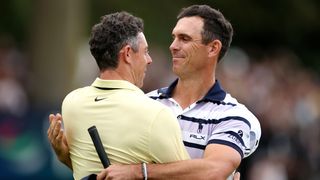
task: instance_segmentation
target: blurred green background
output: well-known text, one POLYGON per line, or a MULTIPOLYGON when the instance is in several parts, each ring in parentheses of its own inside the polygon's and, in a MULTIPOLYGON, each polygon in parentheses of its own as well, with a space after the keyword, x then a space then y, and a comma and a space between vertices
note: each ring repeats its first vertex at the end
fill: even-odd
POLYGON ((232 0, 164 0, 160 1, 148 0, 125 1, 121 0, 59 0, 55 1, 43 0, 8 0, 0 2, 0 179, 7 179, 72 179, 72 172, 59 163, 53 153, 47 140, 48 114, 58 112, 64 96, 73 89, 90 84, 98 73, 96 65, 89 52, 88 39, 91 28, 103 15, 117 11, 125 10, 145 20, 145 34, 148 41, 153 62, 149 67, 143 88, 145 92, 167 85, 175 78, 171 71, 170 54, 168 48, 171 42, 171 31, 176 22, 176 16, 181 8, 194 4, 207 4, 221 11, 232 24, 235 32, 231 48, 219 66, 218 77, 224 88, 256 114, 262 126, 262 136, 259 148, 253 155, 243 161, 240 169, 243 180, 271 180, 313 180, 320 179, 320 63, 319 59, 320 55, 320 1, 312 0, 244 0, 240 1, 232 0))

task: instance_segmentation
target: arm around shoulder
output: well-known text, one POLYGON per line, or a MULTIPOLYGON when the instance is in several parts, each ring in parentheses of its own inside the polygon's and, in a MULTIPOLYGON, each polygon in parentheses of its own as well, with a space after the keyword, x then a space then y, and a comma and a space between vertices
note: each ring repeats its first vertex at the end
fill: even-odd
POLYGON ((187 179, 208 180, 206 179, 224 180, 233 173, 232 172, 239 166, 241 160, 241 156, 237 151, 232 148, 228 146, 216 144, 211 144, 206 147, 204 158, 200 159, 195 159, 191 160, 179 161, 171 163, 161 164, 148 164, 148 177, 151 179, 180 179, 182 180, 187 179))

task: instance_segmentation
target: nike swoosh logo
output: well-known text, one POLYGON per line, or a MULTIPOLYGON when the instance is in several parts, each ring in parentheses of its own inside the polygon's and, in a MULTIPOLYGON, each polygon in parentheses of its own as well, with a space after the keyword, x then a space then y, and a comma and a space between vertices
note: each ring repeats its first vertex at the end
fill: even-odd
POLYGON ((106 99, 108 98, 99 98, 97 97, 93 100, 96 102, 106 99))

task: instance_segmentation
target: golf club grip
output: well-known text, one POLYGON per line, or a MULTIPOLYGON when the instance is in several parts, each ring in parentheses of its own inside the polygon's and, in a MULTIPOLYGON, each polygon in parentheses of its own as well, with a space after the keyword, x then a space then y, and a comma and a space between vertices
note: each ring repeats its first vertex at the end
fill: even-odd
POLYGON ((110 165, 110 163, 109 159, 105 151, 103 146, 98 132, 96 127, 95 126, 91 126, 93 127, 88 128, 88 131, 90 135, 96 150, 101 161, 105 169, 106 168, 110 165))

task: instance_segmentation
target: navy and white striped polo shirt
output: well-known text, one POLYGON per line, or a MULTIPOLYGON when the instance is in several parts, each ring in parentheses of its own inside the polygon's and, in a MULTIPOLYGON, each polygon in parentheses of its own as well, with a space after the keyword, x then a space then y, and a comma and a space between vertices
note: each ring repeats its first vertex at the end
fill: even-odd
POLYGON ((172 109, 179 121, 183 136, 183 140, 187 150, 191 158, 202 158, 206 146, 210 144, 221 144, 229 146, 233 148, 239 152, 242 158, 249 156, 250 154, 254 152, 258 145, 261 134, 260 124, 256 117, 243 105, 237 102, 237 100, 223 90, 217 80, 213 86, 209 91, 204 98, 194 103, 187 108, 183 110, 177 102, 172 97, 172 93, 178 81, 177 79, 168 87, 155 90, 147 94, 150 97, 162 103, 172 109))

